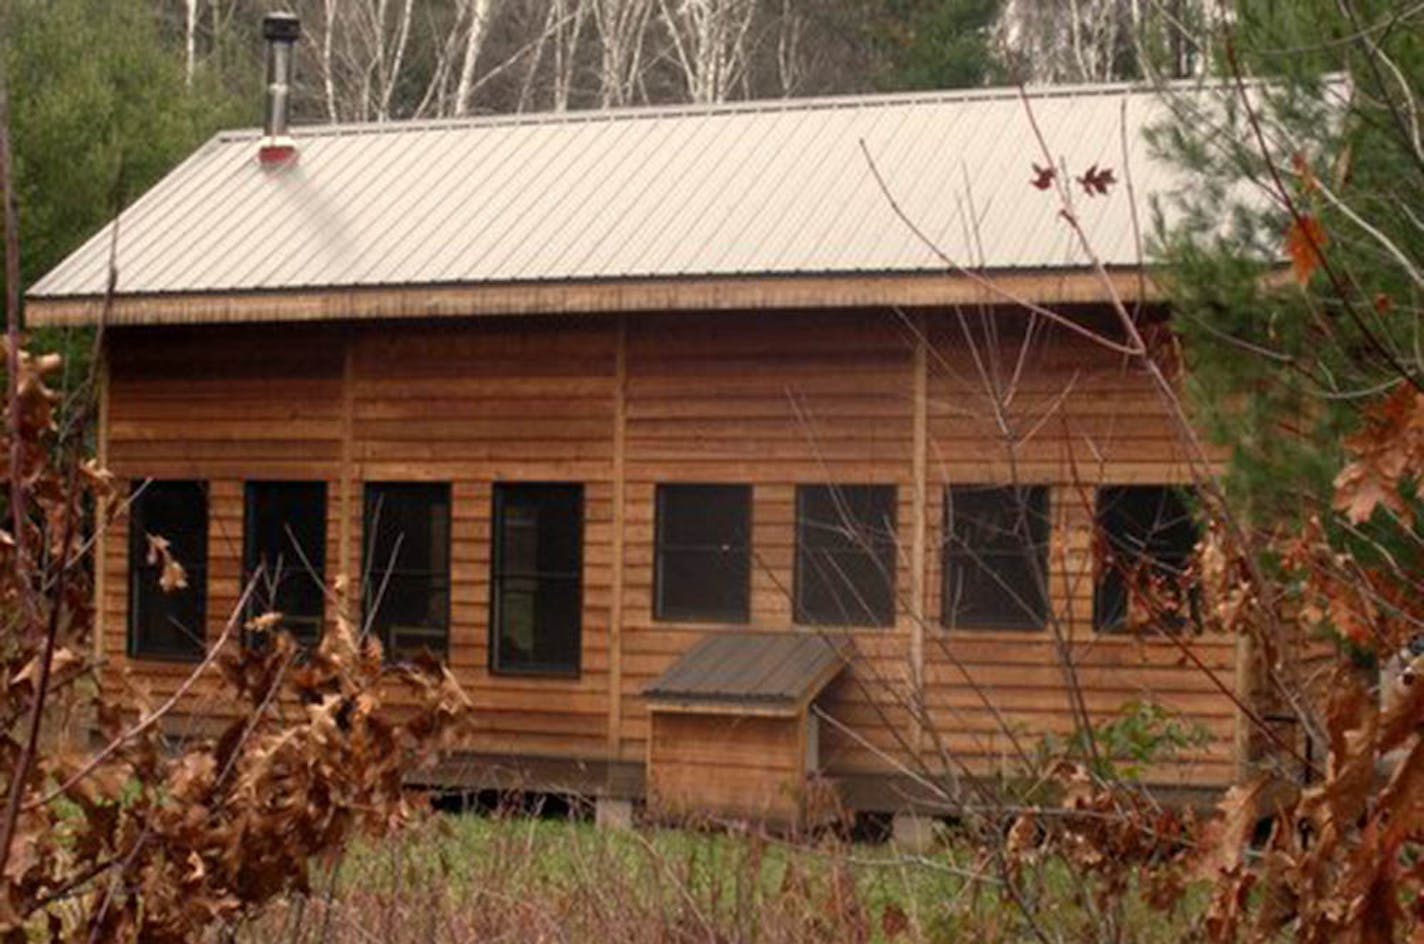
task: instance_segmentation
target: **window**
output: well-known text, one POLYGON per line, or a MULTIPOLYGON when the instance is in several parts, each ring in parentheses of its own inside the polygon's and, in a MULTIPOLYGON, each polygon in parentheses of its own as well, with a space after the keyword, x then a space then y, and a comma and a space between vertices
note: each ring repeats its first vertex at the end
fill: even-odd
POLYGON ((326 482, 247 482, 245 490, 243 591, 251 584, 251 614, 275 611, 284 614, 284 627, 303 644, 314 644, 321 634, 324 612, 324 592, 327 491, 326 482))
POLYGON ((393 658, 403 659, 425 650, 442 656, 447 650, 450 603, 450 489, 448 484, 420 483, 368 483, 365 488, 364 517, 365 551, 363 594, 367 624, 393 658))
POLYGON ((671 620, 745 623, 749 618, 751 487, 734 485, 658 485, 656 493, 656 535, 654 589, 656 619, 671 620))
MULTIPOLYGON (((1101 631, 1123 629, 1131 613, 1144 602, 1139 588, 1146 582, 1162 580, 1169 586, 1183 574, 1198 536, 1196 525, 1180 489, 1166 486, 1115 486, 1098 489, 1096 516, 1100 552, 1094 602, 1094 622, 1101 631)), ((1174 616, 1162 628, 1181 629, 1182 616, 1174 616)))
POLYGON ((1036 629, 1042 627, 1046 613, 1046 573, 1049 530, 1048 489, 1043 486, 955 486, 946 490, 943 531, 942 622, 947 628, 1036 629))
POLYGON ((202 658, 205 647, 205 601, 207 562, 208 512, 206 483, 196 481, 138 481, 132 482, 129 553, 130 594, 129 609, 129 655, 136 657, 195 661, 202 658), (166 540, 170 555, 184 569, 186 586, 167 592, 161 585, 163 557, 153 551, 150 537, 166 540))
POLYGON ((886 626, 893 624, 896 554, 895 535, 896 489, 892 486, 801 486, 797 489, 795 594, 795 620, 801 624, 828 625, 886 626))
POLYGON ((491 666, 494 671, 528 674, 577 675, 580 667, 583 488, 579 485, 553 484, 499 484, 495 485, 491 595, 491 666))

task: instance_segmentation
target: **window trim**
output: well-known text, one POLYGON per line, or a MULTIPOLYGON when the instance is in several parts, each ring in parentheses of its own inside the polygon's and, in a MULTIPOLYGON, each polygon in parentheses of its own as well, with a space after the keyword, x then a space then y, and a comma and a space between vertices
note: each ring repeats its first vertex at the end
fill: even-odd
MULTIPOLYGON (((330 487, 326 479, 253 479, 243 481, 243 543, 238 592, 240 597, 247 589, 248 583, 255 571, 254 560, 257 512, 255 494, 259 488, 275 486, 311 486, 320 488, 320 519, 321 561, 316 573, 324 591, 318 595, 319 607, 316 617, 316 633, 310 644, 319 643, 326 629, 327 603, 324 589, 327 571, 327 536, 330 508, 330 487)), ((248 609, 250 614, 258 616, 258 609, 249 600, 248 609)), ((309 577, 302 561, 298 560, 303 577, 309 577)), ((295 633, 290 633, 298 642, 305 644, 304 640, 295 633)), ((303 552, 309 560, 311 553, 303 552)))
MULTIPOLYGON (((363 625, 371 625, 375 629, 371 616, 372 592, 380 587, 371 557, 375 546, 375 536, 371 530, 372 495, 373 489, 410 487, 443 492, 446 518, 444 556, 446 565, 444 570, 445 604, 443 615, 443 645, 439 648, 427 646, 442 661, 448 662, 451 650, 453 595, 453 489, 450 481, 416 480, 380 480, 362 482, 362 575, 361 598, 361 610, 363 625)), ((377 635, 381 642, 384 659, 393 662, 406 661, 398 656, 389 631, 377 635)), ((392 570, 387 576, 436 576, 438 571, 392 570)))
MULTIPOLYGON (((1123 582, 1124 599, 1122 616, 1109 624, 1103 618, 1104 595, 1109 575, 1101 569, 1102 562, 1099 554, 1094 553, 1092 563, 1092 629, 1095 635, 1112 636, 1124 636, 1131 632, 1128 624, 1132 611, 1132 590, 1123 582)), ((1093 523, 1095 548, 1099 540, 1106 540, 1106 529, 1103 520, 1103 494, 1111 490, 1136 489, 1153 489, 1168 493, 1181 503, 1185 514, 1189 516, 1196 535, 1194 541, 1200 539, 1200 528, 1198 520, 1192 516, 1188 496, 1192 490, 1190 485, 1178 483, 1130 483, 1108 482, 1097 486, 1094 491, 1093 523)), ((1190 623, 1174 630, 1164 627, 1157 630, 1160 635, 1175 635, 1190 630, 1190 623)), ((1189 608, 1194 610, 1196 605, 1189 600, 1189 608)), ((1190 547, 1185 556, 1191 557, 1190 547)))
MULTIPOLYGON (((489 596, 487 651, 487 669, 492 676, 569 680, 581 678, 584 635, 585 582, 584 578, 587 511, 587 491, 584 483, 561 481, 504 481, 494 483, 491 491, 489 596), (569 577, 549 575, 548 579, 573 580, 577 590, 577 613, 576 642, 571 663, 558 665, 508 666, 500 663, 501 615, 501 585, 506 576, 502 573, 504 504, 509 491, 518 489, 568 489, 576 492, 578 512, 576 524, 575 569, 569 577)), ((537 573, 532 577, 536 582, 546 577, 537 573)))
MULTIPOLYGON (((1040 632, 1046 628, 1051 607, 1050 545, 1053 533, 1051 487, 1046 483, 993 484, 966 482, 946 485, 942 493, 942 502, 940 546, 940 629, 950 632, 990 633, 1000 631, 1018 634, 1040 632), (1031 588, 1037 600, 1023 601, 1036 607, 1034 613, 1026 613, 1027 606, 1014 604, 1020 615, 1004 620, 967 623, 951 619, 949 587, 954 560, 967 557, 964 549, 955 550, 951 545, 953 524, 951 520, 953 505, 951 494, 956 490, 1016 492, 1027 500, 1029 514, 1036 514, 1036 521, 1030 523, 1029 537, 1046 586, 1031 588), (1041 534, 1032 532, 1035 527, 1041 529, 1041 534)), ((1008 556, 1011 552, 990 552, 989 559, 1008 556)), ((965 563, 973 564, 972 558, 965 563)))
POLYGON ((656 622, 734 625, 745 625, 751 623, 752 539, 754 520, 754 487, 747 483, 696 483, 675 482, 655 484, 654 495, 653 575, 651 617, 656 622), (708 614, 668 613, 663 599, 664 581, 664 551, 718 552, 722 549, 700 545, 682 545, 666 546, 664 531, 666 520, 665 500, 669 492, 680 489, 719 489, 739 492, 744 499, 744 530, 739 543, 731 550, 738 550, 745 556, 746 574, 742 587, 742 607, 735 612, 708 614))
MULTIPOLYGON (((894 629, 898 620, 899 602, 897 594, 898 582, 899 489, 896 484, 872 483, 837 484, 813 483, 798 483, 795 488, 793 531, 793 568, 792 619, 793 625, 819 628, 872 629, 894 629), (856 489, 888 490, 892 515, 888 558, 889 612, 882 621, 876 614, 867 613, 865 620, 818 621, 806 618, 803 596, 806 588, 806 548, 803 539, 803 525, 806 519, 805 504, 812 489, 826 490, 833 493, 856 489)), ((876 557, 875 549, 862 546, 839 552, 852 553, 876 557)))
POLYGON ((202 663, 208 652, 207 602, 209 551, 208 546, 211 534, 211 495, 208 481, 203 479, 171 479, 137 478, 130 481, 130 510, 127 522, 128 537, 126 626, 125 653, 127 658, 138 661, 185 664, 202 663), (202 637, 202 643, 193 650, 178 651, 170 648, 150 649, 141 644, 139 625, 140 579, 143 574, 151 572, 150 566, 145 563, 148 551, 141 503, 154 485, 195 485, 201 497, 202 564, 195 567, 191 561, 179 560, 188 579, 188 590, 196 593, 197 619, 202 637))

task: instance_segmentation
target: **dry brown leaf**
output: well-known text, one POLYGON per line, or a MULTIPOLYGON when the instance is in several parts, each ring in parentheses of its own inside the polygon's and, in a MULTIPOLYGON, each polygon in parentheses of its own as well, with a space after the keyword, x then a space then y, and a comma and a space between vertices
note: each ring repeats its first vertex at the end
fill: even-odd
POLYGON ((1323 260, 1322 253, 1328 239, 1326 232, 1316 217, 1305 212, 1293 218, 1285 234, 1284 247, 1291 264, 1293 275, 1299 284, 1306 285, 1323 260))
POLYGON ((1202 844, 1205 854, 1197 861, 1193 876, 1216 881, 1223 875, 1238 871, 1241 865, 1243 852, 1257 821, 1260 798, 1269 778, 1261 775, 1245 784, 1237 784, 1230 788, 1218 806, 1219 816, 1210 822, 1203 831, 1202 844))
POLYGON ((166 538, 147 533, 148 551, 146 561, 151 566, 161 565, 159 584, 164 591, 171 593, 188 587, 186 571, 171 553, 170 543, 166 538))

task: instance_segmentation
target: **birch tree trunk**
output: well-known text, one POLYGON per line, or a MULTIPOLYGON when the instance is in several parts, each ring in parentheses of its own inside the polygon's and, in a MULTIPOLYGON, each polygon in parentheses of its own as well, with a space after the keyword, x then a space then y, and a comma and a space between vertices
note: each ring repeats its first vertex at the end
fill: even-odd
POLYGON ((451 112, 456 117, 468 115, 476 72, 476 66, 480 53, 483 48, 494 6, 494 0, 467 0, 468 12, 463 53, 459 78, 451 112))
POLYGON ((199 15, 198 0, 185 0, 185 83, 191 87, 194 77, 196 66, 196 45, 197 23, 199 15))
MULTIPOLYGON (((377 116, 379 121, 389 120, 391 98, 396 84, 400 78, 410 34, 413 0, 405 0, 398 23, 391 63, 381 90, 381 94, 377 116)), ((380 34, 384 39, 384 28, 380 34)))
POLYGON ((554 53, 552 91, 552 109, 558 113, 568 109, 572 96, 577 74, 579 45, 588 11, 588 0, 554 0, 554 11, 556 15, 552 39, 554 53))
POLYGON ((747 65, 747 37, 760 0, 660 0, 660 14, 670 38, 675 59, 685 80, 688 99, 694 102, 709 103, 726 101, 738 81, 744 77, 747 65))
POLYGON ((320 58, 324 98, 328 120, 333 123, 340 121, 337 106, 335 80, 333 72, 333 45, 335 29, 335 20, 337 0, 324 0, 323 28, 320 58))
POLYGON ((595 0, 593 7, 596 24, 601 43, 599 94, 600 107, 606 108, 630 104, 633 100, 643 66, 642 57, 653 8, 652 0, 595 0))

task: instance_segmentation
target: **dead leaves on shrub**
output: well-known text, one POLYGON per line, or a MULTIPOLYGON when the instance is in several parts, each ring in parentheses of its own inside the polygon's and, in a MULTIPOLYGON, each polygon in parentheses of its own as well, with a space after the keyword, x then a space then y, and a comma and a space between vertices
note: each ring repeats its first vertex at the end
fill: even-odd
MULTIPOLYGON (((95 676, 91 658, 92 594, 85 567, 72 566, 62 535, 91 508, 96 525, 106 525, 121 509, 108 473, 91 461, 66 468, 54 443, 54 396, 42 379, 59 365, 57 359, 20 354, 18 444, 0 431, 0 452, 9 476, 23 485, 28 510, 22 534, 0 533, 0 602, 21 621, 0 650, 0 791, 18 791, 19 812, 0 877, 0 941, 49 940, 183 942, 238 919, 274 897, 309 888, 311 862, 336 853, 356 835, 382 836, 414 812, 403 791, 406 776, 460 728, 471 706, 452 675, 433 661, 417 666, 387 666, 376 640, 360 638, 344 613, 311 651, 302 653, 273 613, 256 618, 246 627, 257 646, 240 645, 236 633, 215 662, 223 690, 204 703, 229 721, 216 738, 191 740, 176 750, 161 737, 158 724, 135 729, 133 708, 152 709, 139 692, 125 693, 122 671, 108 671, 99 686, 77 687, 77 679, 95 676), (37 699, 49 632, 55 633, 42 716, 48 719, 86 707, 109 746, 98 756, 64 741, 44 740, 21 782, 16 783, 23 736, 16 719, 27 717, 37 699)), ((146 535, 146 555, 166 592, 186 588, 188 576, 163 535, 146 535)))
POLYGON ((1364 429, 1346 440, 1346 447, 1355 458, 1335 478, 1335 508, 1356 524, 1367 521, 1379 507, 1386 509, 1405 525, 1413 525, 1413 514, 1402 493, 1401 486, 1424 475, 1424 395, 1408 384, 1401 382, 1388 397, 1366 413, 1364 429))
POLYGON ((1258 868, 1249 871, 1236 867, 1222 874, 1208 920, 1216 941, 1236 940, 1244 920, 1239 904, 1254 892, 1258 900, 1249 921, 1251 940, 1269 940, 1286 931, 1305 944, 1336 942, 1383 944, 1397 940, 1410 928, 1419 929, 1421 884, 1418 845, 1424 830, 1424 751, 1419 732, 1424 706, 1420 685, 1380 710, 1352 673, 1342 672, 1335 681, 1329 732, 1331 744, 1328 774, 1324 782, 1306 789, 1277 816, 1258 868))

